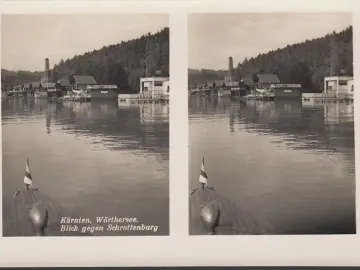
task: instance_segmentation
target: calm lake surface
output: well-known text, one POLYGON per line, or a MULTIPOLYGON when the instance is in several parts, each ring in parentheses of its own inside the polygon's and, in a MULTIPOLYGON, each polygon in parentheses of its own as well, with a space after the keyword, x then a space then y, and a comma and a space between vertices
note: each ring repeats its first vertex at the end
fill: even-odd
POLYGON ((205 156, 205 169, 207 173, 209 185, 214 187, 220 194, 226 196, 241 208, 247 211, 262 223, 270 234, 333 234, 356 233, 355 214, 355 174, 354 105, 343 103, 312 103, 299 100, 270 102, 250 101, 243 103, 220 97, 189 97, 189 155, 190 191, 200 186, 198 182, 202 157, 205 156))
POLYGON ((34 185, 51 198, 58 202, 65 209, 70 211, 76 217, 88 217, 94 220, 98 216, 137 217, 139 224, 159 226, 157 232, 149 231, 143 233, 138 231, 104 232, 104 235, 138 234, 165 235, 169 232, 169 106, 157 104, 133 105, 111 101, 94 101, 87 103, 70 102, 62 104, 52 103, 42 100, 13 99, 2 101, 3 197, 3 211, 4 235, 11 235, 11 228, 6 227, 13 193, 23 186, 23 182, 26 158, 30 158, 30 168, 34 185))

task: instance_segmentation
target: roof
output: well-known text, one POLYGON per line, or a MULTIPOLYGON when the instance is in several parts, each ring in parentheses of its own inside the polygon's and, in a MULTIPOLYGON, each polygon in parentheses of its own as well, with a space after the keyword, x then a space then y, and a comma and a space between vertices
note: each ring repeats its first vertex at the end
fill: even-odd
POLYGON ((242 79, 242 80, 244 84, 249 86, 254 85, 254 82, 252 78, 250 77, 245 77, 243 78, 242 79))
POLYGON ((239 82, 237 81, 228 81, 230 82, 225 82, 225 85, 229 87, 235 87, 239 86, 239 82))
POLYGON ((39 88, 41 83, 39 82, 31 82, 32 88, 39 88))
POLYGON ((91 85, 93 86, 88 86, 87 89, 94 90, 112 89, 116 89, 119 88, 115 85, 91 85))
POLYGON ((74 79, 76 84, 88 85, 92 85, 97 84, 97 83, 93 77, 94 76, 78 76, 77 75, 73 76, 74 79))
POLYGON ((144 77, 140 78, 141 83, 142 82, 151 81, 155 80, 156 81, 169 81, 169 77, 158 77, 154 76, 152 77, 144 77))
POLYGON ((63 78, 59 80, 58 79, 58 83, 62 86, 66 86, 64 87, 68 86, 71 86, 71 84, 68 78, 63 78))
POLYGON ((330 77, 326 77, 323 79, 328 80, 338 80, 336 79, 343 80, 353 80, 353 76, 332 76, 330 77))
POLYGON ((217 86, 220 87, 224 85, 224 81, 222 80, 212 80, 214 81, 210 81, 209 80, 208 85, 213 86, 214 82, 216 87, 217 86))
POLYGON ((55 83, 51 82, 44 82, 40 84, 42 85, 41 86, 44 88, 55 88, 55 83))
POLYGON ((258 77, 259 83, 268 83, 273 84, 280 83, 280 81, 278 77, 276 76, 278 75, 272 74, 258 74, 257 77, 258 77))
POLYGON ((31 85, 31 83, 24 83, 23 87, 26 89, 29 89, 31 85))

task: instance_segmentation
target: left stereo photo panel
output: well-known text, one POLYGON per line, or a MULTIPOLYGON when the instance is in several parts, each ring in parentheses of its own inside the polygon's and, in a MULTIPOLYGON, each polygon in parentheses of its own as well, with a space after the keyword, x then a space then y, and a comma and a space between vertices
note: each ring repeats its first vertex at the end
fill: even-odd
POLYGON ((170 93, 169 64, 169 14, 97 14, 20 14, 2 14, 1 58, 2 140, 2 168, 3 236, 114 236, 169 235, 169 97, 170 93))

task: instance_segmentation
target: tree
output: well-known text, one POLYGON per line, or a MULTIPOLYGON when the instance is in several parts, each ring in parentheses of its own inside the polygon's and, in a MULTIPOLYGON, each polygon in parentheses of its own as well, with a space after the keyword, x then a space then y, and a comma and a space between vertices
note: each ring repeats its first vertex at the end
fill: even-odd
POLYGON ((118 86, 118 88, 123 89, 127 89, 129 88, 128 81, 128 76, 124 68, 120 63, 112 64, 108 71, 108 81, 110 84, 114 84, 118 86))
POLYGON ((306 63, 302 62, 301 62, 292 66, 290 70, 290 76, 289 76, 292 83, 297 83, 302 85, 302 87, 307 88, 311 88, 312 86, 312 75, 306 63))

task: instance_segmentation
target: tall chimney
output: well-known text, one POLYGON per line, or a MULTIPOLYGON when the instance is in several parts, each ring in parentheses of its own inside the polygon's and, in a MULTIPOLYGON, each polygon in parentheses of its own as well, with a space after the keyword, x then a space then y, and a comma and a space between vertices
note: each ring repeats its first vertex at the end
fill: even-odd
POLYGON ((233 59, 230 55, 229 60, 229 71, 228 69, 229 75, 228 73, 229 77, 233 77, 233 59))
POLYGON ((47 58, 45 58, 45 77, 48 81, 50 75, 49 72, 49 59, 47 58))

